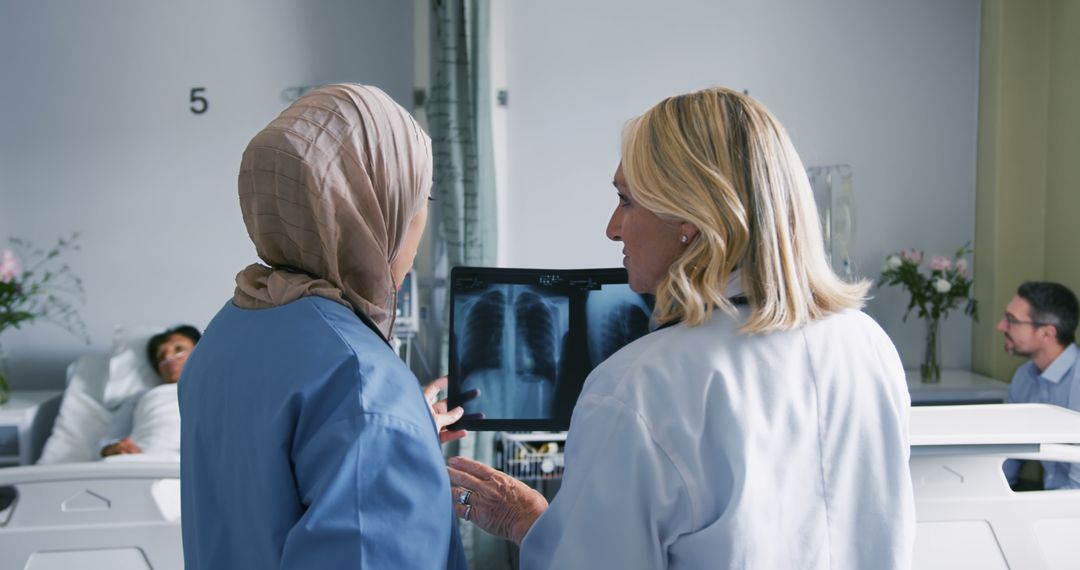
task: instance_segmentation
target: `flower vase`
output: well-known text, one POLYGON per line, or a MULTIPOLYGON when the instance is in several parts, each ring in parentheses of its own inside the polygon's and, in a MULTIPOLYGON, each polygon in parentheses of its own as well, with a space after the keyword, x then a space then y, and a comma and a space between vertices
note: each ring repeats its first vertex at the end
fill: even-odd
POLYGON ((920 367, 920 372, 922 383, 936 383, 940 382, 941 377, 939 356, 940 358, 940 338, 939 334, 940 322, 939 318, 927 318, 926 323, 927 327, 926 332, 924 357, 920 367))
POLYGON ((0 371, 0 405, 6 404, 10 397, 10 388, 3 373, 0 371))

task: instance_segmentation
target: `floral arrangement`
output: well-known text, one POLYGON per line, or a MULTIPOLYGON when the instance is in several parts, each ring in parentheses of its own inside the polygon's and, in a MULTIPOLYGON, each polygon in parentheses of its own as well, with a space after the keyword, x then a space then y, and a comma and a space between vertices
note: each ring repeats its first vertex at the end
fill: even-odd
POLYGON ((973 281, 965 255, 973 253, 968 243, 955 252, 952 258, 936 255, 931 258, 926 273, 922 268, 923 252, 914 248, 892 254, 887 257, 884 269, 877 283, 878 287, 885 285, 901 285, 911 295, 904 317, 905 321, 913 310, 926 321, 928 326, 926 353, 921 369, 923 380, 934 381, 940 379, 940 367, 938 363, 937 337, 940 320, 946 317, 951 310, 963 308, 963 313, 977 320, 977 302, 973 297, 973 281))
MULTIPOLYGON (((15 237, 9 240, 14 249, 6 249, 0 252, 0 334, 10 327, 18 329, 22 325, 31 323, 38 319, 55 323, 64 328, 85 342, 89 342, 85 325, 76 307, 84 302, 84 291, 82 282, 72 271, 68 265, 60 262, 60 258, 69 250, 79 250, 77 233, 67 238, 60 238, 55 246, 48 250, 34 248, 30 242, 15 237)), ((0 405, 7 400, 9 391, 5 378, 0 369, 0 405)))
POLYGON ((922 272, 923 251, 913 249, 907 250, 888 256, 877 286, 901 284, 911 295, 904 317, 904 321, 914 309, 919 317, 937 320, 946 317, 949 311, 963 305, 963 311, 977 320, 977 302, 972 296, 972 280, 967 261, 963 256, 972 252, 967 244, 956 251, 952 259, 942 256, 933 256, 928 265, 929 273, 922 272))

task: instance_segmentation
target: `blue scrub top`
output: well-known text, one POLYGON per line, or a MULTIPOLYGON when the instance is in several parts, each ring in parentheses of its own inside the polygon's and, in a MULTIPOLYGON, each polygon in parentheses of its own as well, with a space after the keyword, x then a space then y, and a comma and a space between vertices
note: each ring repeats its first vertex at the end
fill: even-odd
POLYGON ((466 566, 452 505, 449 481, 435 427, 416 378, 372 326, 342 305, 320 297, 306 297, 279 307, 247 311, 228 302, 213 320, 187 362, 180 382, 182 522, 185 563, 187 569, 286 568, 405 568, 414 569, 462 568, 466 566))

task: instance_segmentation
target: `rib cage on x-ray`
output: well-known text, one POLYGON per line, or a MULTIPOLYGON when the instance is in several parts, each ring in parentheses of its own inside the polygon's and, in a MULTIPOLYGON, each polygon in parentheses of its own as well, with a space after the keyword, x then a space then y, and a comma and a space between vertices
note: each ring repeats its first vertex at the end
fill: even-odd
POLYGON ((554 386, 556 379, 556 360, 559 336, 555 327, 553 311, 539 296, 531 292, 522 292, 515 301, 515 309, 517 338, 523 341, 515 350, 516 369, 519 373, 546 379, 554 386))
POLYGON ((588 303, 589 335, 589 357, 591 361, 591 368, 597 366, 622 347, 647 333, 650 320, 651 309, 641 297, 625 286, 609 286, 603 290, 590 295, 588 303))
POLYGON ((462 377, 467 378, 474 370, 499 368, 502 351, 504 315, 506 305, 504 293, 500 290, 492 290, 485 293, 471 305, 467 314, 460 359, 462 377))
POLYGON ((462 311, 465 317, 460 352, 458 356, 463 390, 480 388, 481 398, 465 404, 466 412, 482 412, 488 417, 522 417, 545 418, 550 416, 551 400, 557 383, 562 340, 566 332, 565 307, 558 306, 563 297, 547 298, 522 285, 501 285, 479 294, 477 298, 461 304, 455 311, 462 311))
POLYGON ((595 353, 591 354, 593 367, 597 366, 615 352, 630 342, 641 336, 648 331, 649 321, 649 316, 642 307, 628 302, 623 302, 609 313, 602 326, 598 327, 599 335, 595 353))

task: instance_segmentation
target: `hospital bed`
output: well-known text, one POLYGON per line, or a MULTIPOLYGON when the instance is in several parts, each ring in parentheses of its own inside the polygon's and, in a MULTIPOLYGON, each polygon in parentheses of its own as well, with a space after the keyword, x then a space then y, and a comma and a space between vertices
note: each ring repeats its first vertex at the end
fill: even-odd
POLYGON ((179 461, 176 457, 137 455, 116 457, 107 462, 98 461, 96 451, 110 419, 110 410, 131 394, 161 383, 144 355, 148 338, 165 328, 157 326, 119 327, 114 336, 112 354, 92 354, 79 358, 68 367, 66 388, 58 406, 43 407, 55 411, 55 418, 41 418, 49 435, 38 465, 0 469, 0 489, 15 497, 9 505, 0 504, 0 570, 17 569, 50 570, 54 569, 179 570, 183 568, 180 523, 179 461))
POLYGON ((913 568, 920 570, 975 568, 982 570, 1009 569, 1080 569, 1080 490, 1012 492, 1001 468, 1006 458, 1080 462, 1080 441, 1080 413, 1063 408, 1038 404, 919 407, 911 409, 911 468, 916 502, 917 530, 913 568))
MULTIPOLYGON (((1012 492, 1000 468, 1005 459, 1080 461, 1080 427, 1080 413, 1057 407, 1032 404, 996 405, 915 407, 911 411, 911 469, 916 500, 917 532, 913 567, 918 570, 967 568, 1027 570, 1077 568, 1080 556, 1080 490, 1012 492)), ((15 503, 0 512, 0 569, 110 568, 119 570, 183 568, 180 526, 178 463, 79 463, 0 469, 0 486, 15 489, 15 503)), ((102 374, 103 361, 86 357, 72 364, 61 414, 74 394, 97 390, 79 379, 102 374)))
POLYGON ((183 570, 183 560, 180 535, 179 463, 111 463, 97 462, 21 467, 0 469, 0 487, 13 486, 16 492, 15 503, 0 513, 0 568, 38 570, 100 569, 121 570, 183 570))

